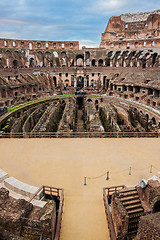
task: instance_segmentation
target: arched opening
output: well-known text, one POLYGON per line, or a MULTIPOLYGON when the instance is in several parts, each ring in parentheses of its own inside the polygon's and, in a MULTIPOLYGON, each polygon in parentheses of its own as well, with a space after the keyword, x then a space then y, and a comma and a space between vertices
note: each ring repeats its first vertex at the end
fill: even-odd
POLYGON ((84 78, 82 76, 78 76, 80 77, 77 77, 77 87, 81 89, 84 87, 84 78))
POLYGON ((62 67, 68 66, 67 65, 66 56, 66 52, 63 51, 61 54, 62 58, 62 67))
POLYGON ((86 66, 90 66, 90 52, 86 52, 85 54, 86 62, 86 66))
POLYGON ((99 59, 98 64, 99 67, 102 67, 103 65, 103 60, 101 59, 99 59))
POLYGON ((69 87, 69 80, 67 78, 65 81, 65 87, 69 87))
POLYGON ((148 122, 149 119, 149 115, 147 113, 146 115, 146 119, 148 122))
POLYGON ((96 60, 94 58, 92 61, 92 66, 95 67, 96 65, 96 60))
POLYGON ((110 67, 110 58, 107 58, 105 61, 105 65, 106 67, 110 67))
POLYGON ((152 120, 153 125, 156 125, 156 120, 154 116, 151 120, 152 120))
POLYGON ((57 81, 56 77, 53 77, 53 79, 55 87, 57 86, 57 81))
POLYGON ((146 59, 142 59, 142 69, 145 69, 146 67, 146 59))
POLYGON ((104 76, 103 79, 103 87, 105 90, 106 86, 106 76, 104 76))
POLYGON ((58 58, 58 54, 55 50, 53 53, 53 54, 55 58, 58 58))
POLYGON ((29 67, 32 68, 34 67, 34 58, 30 58, 29 63, 29 67))
POLYGON ((18 67, 18 61, 17 60, 13 60, 13 67, 16 68, 18 67))
POLYGON ((92 99, 88 99, 87 102, 92 102, 92 99))
POLYGON ((152 67, 154 67, 155 62, 156 64, 157 53, 155 53, 153 54, 152 67))
POLYGON ((156 202, 153 207, 153 213, 160 212, 160 200, 156 202))
POLYGON ((50 67, 53 67, 53 60, 51 60, 50 63, 50 67))
POLYGON ((98 101, 98 100, 95 100, 95 105, 97 112, 99 108, 98 101))
POLYGON ((92 78, 91 82, 91 86, 94 87, 94 80, 92 78))
POLYGON ((76 58, 76 65, 80 67, 82 67, 84 64, 84 56, 82 55, 78 55, 76 58))

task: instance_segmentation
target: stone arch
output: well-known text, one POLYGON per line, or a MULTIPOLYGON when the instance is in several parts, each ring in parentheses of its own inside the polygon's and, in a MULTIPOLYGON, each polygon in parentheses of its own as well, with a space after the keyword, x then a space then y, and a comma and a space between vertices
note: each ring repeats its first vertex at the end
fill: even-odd
POLYGON ((55 50, 53 53, 53 54, 55 58, 58 58, 58 54, 55 50))
POLYGON ((53 80, 55 87, 57 86, 57 80, 55 76, 54 75, 53 80))
POLYGON ((142 60, 142 69, 145 69, 146 67, 146 59, 144 57, 142 60))
POLYGON ((83 88, 84 86, 84 77, 83 76, 79 76, 78 75, 76 84, 78 88, 83 88))
POLYGON ((152 55, 152 66, 153 68, 156 62, 157 56, 159 54, 155 53, 152 55))
POLYGON ((106 58, 105 61, 105 65, 106 67, 110 67, 110 58, 106 58))
POLYGON ((30 58, 29 61, 29 67, 33 68, 34 66, 34 58, 30 58))
POLYGON ((153 208, 153 213, 160 212, 160 198, 154 203, 153 208))
POLYGON ((90 52, 88 50, 86 53, 85 51, 85 56, 86 66, 90 66, 90 52))
POLYGON ((146 114, 146 119, 148 122, 149 118, 149 114, 146 114))
POLYGON ((154 125, 156 125, 156 121, 155 117, 151 117, 153 118, 151 120, 154 125))
POLYGON ((18 66, 18 62, 15 58, 15 60, 13 60, 13 67, 17 68, 18 66))
POLYGON ((98 62, 98 66, 101 67, 103 66, 103 59, 99 59, 98 62))
POLYGON ((46 51, 45 54, 50 55, 51 53, 52 52, 46 51))
POLYGON ((87 99, 87 102, 92 102, 92 99, 87 99))
POLYGON ((98 112, 99 106, 99 102, 96 98, 95 103, 95 107, 98 112))
POLYGON ((65 87, 69 87, 69 80, 67 78, 64 82, 65 87))
POLYGON ((92 59, 92 67, 95 67, 96 65, 96 60, 94 59, 92 59))
POLYGON ((91 86, 94 87, 94 79, 92 79, 91 82, 91 86))
POLYGON ((80 67, 84 66, 84 55, 80 54, 76 56, 76 65, 80 67))

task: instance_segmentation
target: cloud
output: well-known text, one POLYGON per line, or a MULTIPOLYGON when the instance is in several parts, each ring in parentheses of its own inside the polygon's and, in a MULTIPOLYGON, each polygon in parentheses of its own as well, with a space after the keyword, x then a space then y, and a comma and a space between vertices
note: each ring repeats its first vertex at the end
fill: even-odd
POLYGON ((99 46, 101 34, 105 29, 109 18, 113 15, 119 15, 123 13, 130 12, 130 13, 154 10, 159 8, 159 0, 149 1, 151 0, 134 0, 130 1, 124 0, 83 0, 79 1, 71 0, 25 0, 7 0, 3 1, 0 1, 0 36, 4 38, 10 37, 19 39, 42 40, 56 40, 54 41, 63 40, 80 40, 80 45, 86 45, 91 47, 95 47, 99 46))
POLYGON ((116 11, 120 11, 120 8, 121 10, 123 6, 124 7, 127 2, 127 0, 96 0, 92 2, 91 6, 88 6, 86 9, 86 11, 94 13, 97 13, 98 15, 105 14, 105 15, 112 14, 116 11))
POLYGON ((0 17, 0 22, 3 23, 11 23, 16 24, 14 23, 19 24, 26 24, 28 23, 20 20, 9 19, 1 18, 0 17))
POLYGON ((98 45, 97 42, 91 40, 83 39, 85 40, 80 40, 79 43, 80 48, 83 48, 81 47, 86 46, 88 48, 98 48, 99 47, 99 43, 98 45))

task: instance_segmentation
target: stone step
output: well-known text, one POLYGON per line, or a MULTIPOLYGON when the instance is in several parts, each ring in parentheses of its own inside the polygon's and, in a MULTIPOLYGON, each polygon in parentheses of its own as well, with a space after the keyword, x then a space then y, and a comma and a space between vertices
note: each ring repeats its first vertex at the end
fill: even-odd
POLYGON ((136 230, 135 231, 138 229, 138 221, 137 223, 131 224, 129 224, 128 228, 128 232, 136 230))
POLYGON ((144 209, 141 207, 136 209, 132 209, 128 211, 127 210, 128 215, 134 214, 138 214, 144 212, 144 209))
POLYGON ((139 200, 139 196, 137 194, 134 196, 126 196, 122 198, 121 197, 121 201, 122 203, 136 200, 139 200))
POLYGON ((143 206, 140 204, 133 204, 135 205, 130 205, 126 207, 127 212, 128 210, 141 208, 143 206))
POLYGON ((133 191, 138 191, 134 188, 126 188, 128 189, 119 190, 120 195, 122 193, 132 192, 133 191))
POLYGON ((128 232, 128 236, 127 234, 129 240, 130 240, 134 239, 137 234, 137 230, 135 230, 128 232))
POLYGON ((132 198, 130 201, 125 201, 123 202, 123 206, 127 207, 127 206, 135 204, 137 204, 141 203, 139 199, 139 198, 133 200, 132 198))
POLYGON ((133 192, 123 193, 125 194, 120 194, 120 196, 119 196, 121 199, 124 198, 131 196, 133 196, 134 199, 134 196, 138 195, 137 191, 131 191, 133 192))

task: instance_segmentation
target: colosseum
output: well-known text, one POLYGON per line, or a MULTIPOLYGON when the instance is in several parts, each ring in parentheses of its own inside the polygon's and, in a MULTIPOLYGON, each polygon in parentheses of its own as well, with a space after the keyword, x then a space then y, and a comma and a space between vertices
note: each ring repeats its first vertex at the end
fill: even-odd
POLYGON ((93 240, 102 239, 121 240, 160 239, 160 189, 159 154, 160 120, 160 10, 131 14, 129 13, 111 17, 101 38, 99 48, 88 48, 84 46, 80 49, 78 41, 44 41, 9 39, 0 39, 0 149, 1 153, 0 162, 0 239, 36 239, 93 240))

